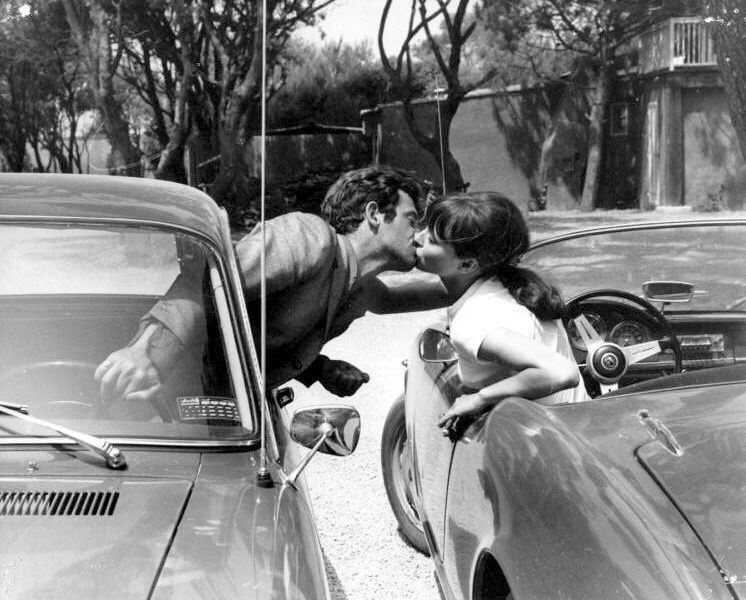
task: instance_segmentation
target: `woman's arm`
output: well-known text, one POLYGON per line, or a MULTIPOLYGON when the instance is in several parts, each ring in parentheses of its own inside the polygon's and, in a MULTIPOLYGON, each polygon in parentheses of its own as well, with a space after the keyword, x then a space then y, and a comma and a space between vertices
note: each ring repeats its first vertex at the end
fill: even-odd
POLYGON ((477 415, 489 410, 504 398, 516 396, 532 400, 542 398, 558 391, 576 386, 579 381, 579 372, 576 364, 543 344, 507 328, 498 328, 491 331, 486 337, 479 348, 478 355, 479 359, 498 363, 518 371, 513 375, 487 386, 475 393, 459 397, 447 412, 440 416, 437 424, 441 427, 451 427, 455 418, 460 416, 477 415))

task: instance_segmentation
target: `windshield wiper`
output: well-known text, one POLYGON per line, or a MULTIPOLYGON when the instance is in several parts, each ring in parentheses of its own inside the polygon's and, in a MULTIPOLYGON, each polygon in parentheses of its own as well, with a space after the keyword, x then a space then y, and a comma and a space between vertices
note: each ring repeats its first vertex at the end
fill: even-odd
POLYGON ((51 429, 73 440, 104 458, 109 468, 116 469, 124 469, 127 465, 125 457, 119 449, 107 440, 81 432, 29 415, 27 406, 10 402, 0 401, 0 413, 15 417, 25 421, 51 429))

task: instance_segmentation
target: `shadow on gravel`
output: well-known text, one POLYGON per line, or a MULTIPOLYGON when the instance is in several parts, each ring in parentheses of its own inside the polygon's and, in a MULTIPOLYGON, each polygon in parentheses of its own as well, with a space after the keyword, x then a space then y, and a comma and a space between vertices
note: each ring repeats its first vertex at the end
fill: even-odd
POLYGON ((333 565, 326 555, 325 551, 322 550, 329 586, 330 596, 331 600, 348 600, 347 596, 341 581, 339 578, 333 565))

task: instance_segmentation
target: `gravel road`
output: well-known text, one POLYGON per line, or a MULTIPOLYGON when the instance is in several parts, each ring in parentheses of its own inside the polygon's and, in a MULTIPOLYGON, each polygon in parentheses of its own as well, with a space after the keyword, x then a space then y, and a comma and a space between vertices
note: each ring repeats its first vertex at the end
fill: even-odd
POLYGON ((347 360, 370 374, 372 380, 350 398, 340 399, 329 394, 318 383, 308 389, 299 384, 293 384, 296 394, 295 407, 316 404, 344 403, 354 405, 361 414, 361 438, 355 453, 344 458, 321 455, 314 457, 306 471, 321 542, 326 558, 332 600, 370 600, 382 598, 401 600, 439 600, 431 560, 408 547, 397 534, 396 522, 387 500, 380 468, 380 436, 389 406, 402 390, 404 369, 401 363, 418 332, 434 319, 438 311, 396 315, 367 315, 355 322, 347 332, 327 345, 324 352, 331 357, 347 360))

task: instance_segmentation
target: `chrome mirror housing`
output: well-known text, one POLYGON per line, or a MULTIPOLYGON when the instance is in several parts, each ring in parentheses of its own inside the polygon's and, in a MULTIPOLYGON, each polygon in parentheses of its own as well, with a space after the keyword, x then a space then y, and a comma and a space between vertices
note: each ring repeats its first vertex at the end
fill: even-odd
POLYGON ((442 331, 428 327, 420 336, 419 349, 419 356, 424 362, 449 363, 457 361, 457 354, 448 335, 442 331))
POLYGON ((293 416, 290 429, 291 438, 299 444, 312 449, 318 445, 317 451, 337 456, 347 456, 355 450, 359 439, 360 429, 360 417, 358 411, 352 407, 341 405, 330 405, 305 408, 297 411, 293 416))
POLYGON ((313 456, 318 452, 339 456, 345 456, 351 454, 355 449, 359 440, 360 428, 360 415, 353 407, 341 405, 320 406, 310 407, 299 410, 294 414, 291 422, 290 431, 291 438, 297 443, 311 449, 291 473, 285 477, 285 483, 294 487, 298 477, 313 456))
POLYGON ((642 284, 642 290, 646 299, 659 302, 668 303, 678 303, 689 302, 692 298, 694 294, 694 285, 686 282, 672 281, 649 281, 642 284))

